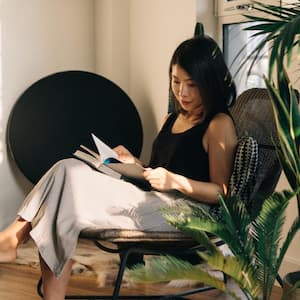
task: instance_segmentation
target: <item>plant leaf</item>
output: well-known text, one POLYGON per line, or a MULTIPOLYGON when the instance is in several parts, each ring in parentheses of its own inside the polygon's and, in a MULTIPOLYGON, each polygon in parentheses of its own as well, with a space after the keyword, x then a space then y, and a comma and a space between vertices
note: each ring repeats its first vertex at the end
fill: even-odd
POLYGON ((278 273, 276 266, 277 264, 277 254, 283 225, 285 218, 285 211, 290 199, 293 197, 294 193, 288 191, 284 191, 279 193, 274 193, 266 199, 259 214, 254 223, 255 230, 254 234, 256 242, 256 264, 258 268, 257 275, 263 284, 264 288, 264 293, 265 299, 269 299, 274 282, 278 273))
MULTIPOLYGON (((300 230, 300 222, 299 215, 294 221, 290 228, 290 229, 283 243, 278 257, 276 269, 278 271, 280 267, 284 257, 288 249, 288 248, 297 232, 300 230)), ((298 194, 300 190, 300 189, 299 189, 298 194)))
MULTIPOLYGON (((252 57, 271 41, 273 41, 273 46, 271 43, 271 53, 269 63, 269 78, 274 70, 274 65, 277 64, 277 69, 280 73, 282 71, 284 58, 287 54, 287 63, 290 64, 292 51, 294 47, 300 47, 300 44, 294 42, 300 32, 300 6, 296 4, 291 7, 280 7, 273 5, 265 4, 259 1, 254 1, 255 5, 254 9, 259 12, 262 12, 269 17, 264 17, 249 15, 244 15, 252 22, 259 22, 259 24, 253 25, 246 28, 243 30, 252 30, 259 31, 254 35, 261 35, 266 34, 266 38, 260 43, 259 47, 256 47, 248 57, 252 57)), ((244 65, 248 58, 241 64, 244 65)), ((253 64, 250 66, 249 73, 253 65, 253 64)), ((242 66, 239 67, 239 72, 242 66)))
POLYGON ((166 257, 153 258, 148 261, 146 266, 142 265, 138 265, 131 269, 127 271, 130 279, 136 282, 160 282, 174 280, 179 279, 183 279, 195 280, 206 284, 214 287, 222 291, 231 295, 236 299, 240 299, 235 293, 229 290, 224 282, 215 276, 210 275, 207 269, 203 269, 198 266, 191 265, 190 263, 176 258, 171 256, 164 256, 166 257))
POLYGON ((260 284, 256 277, 255 273, 255 269, 253 267, 251 263, 243 261, 239 257, 235 256, 224 256, 220 251, 216 254, 212 255, 202 252, 199 252, 199 255, 208 263, 210 267, 214 268, 223 272, 232 278, 240 287, 246 295, 251 295, 253 300, 261 294, 261 289, 260 284))
POLYGON ((296 144, 296 135, 299 142, 298 131, 299 133, 299 121, 297 115, 299 116, 299 111, 297 107, 297 102, 295 98, 294 92, 292 92, 292 99, 290 99, 290 95, 291 91, 289 81, 284 72, 284 77, 279 78, 280 82, 281 90, 285 89, 285 91, 281 91, 284 95, 289 94, 288 99, 283 100, 280 95, 277 89, 271 84, 269 80, 265 78, 265 80, 272 102, 274 113, 275 120, 280 143, 280 150, 283 154, 279 156, 281 164, 284 170, 289 177, 286 177, 294 190, 296 188, 295 184, 299 183, 300 164, 299 155, 299 145, 296 144), (291 117, 295 120, 294 122, 295 130, 293 127, 293 120, 291 123, 291 117), (289 85, 286 89, 284 81, 289 85), (296 103, 291 103, 291 101, 296 101, 296 103), (292 109, 292 113, 288 110, 292 109))

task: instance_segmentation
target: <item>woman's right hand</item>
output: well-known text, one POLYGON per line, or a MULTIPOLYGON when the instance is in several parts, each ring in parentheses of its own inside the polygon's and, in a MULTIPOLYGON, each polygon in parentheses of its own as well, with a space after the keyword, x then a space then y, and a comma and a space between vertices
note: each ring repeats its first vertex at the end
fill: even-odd
POLYGON ((168 191, 174 189, 176 189, 177 185, 176 177, 177 179, 178 175, 175 174, 162 167, 151 169, 153 168, 146 168, 144 172, 144 176, 145 178, 150 184, 153 188, 158 190, 161 191, 168 191))

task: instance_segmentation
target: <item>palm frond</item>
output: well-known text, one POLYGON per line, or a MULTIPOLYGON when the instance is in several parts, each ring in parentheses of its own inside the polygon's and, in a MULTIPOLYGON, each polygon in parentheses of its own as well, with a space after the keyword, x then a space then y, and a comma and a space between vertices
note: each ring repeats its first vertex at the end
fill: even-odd
MULTIPOLYGON (((260 58, 260 54, 262 50, 268 42, 270 42, 275 38, 272 36, 266 36, 257 44, 253 50, 253 51, 246 55, 246 56, 242 61, 237 69, 233 75, 235 77, 241 70, 250 59, 251 59, 251 61, 250 65, 248 69, 248 71, 249 75, 251 71, 253 66, 260 58)), ((241 49, 234 58, 231 64, 232 65, 237 61, 240 56, 244 55, 243 51, 246 49, 246 45, 241 48, 241 49)), ((251 37, 250 38, 250 39, 254 37, 255 36, 251 37)), ((248 42, 251 43, 251 40, 248 42)))
POLYGON ((219 270, 223 272, 232 278, 240 287, 246 295, 251 295, 252 299, 256 299, 261 293, 261 287, 256 277, 256 273, 251 263, 243 261, 240 257, 234 256, 224 256, 220 251, 212 255, 203 252, 199 252, 199 255, 207 262, 209 266, 215 269, 219 270))
POLYGON ((285 100, 282 98, 279 92, 269 80, 265 78, 265 80, 270 96, 271 96, 275 120, 280 143, 280 150, 283 154, 279 156, 283 169, 288 172, 287 178, 293 190, 299 184, 300 164, 299 156, 300 124, 300 117, 297 99, 295 94, 291 87, 290 82, 285 72, 283 76, 279 81, 280 82, 281 94, 286 95, 285 100))
POLYGON ((279 256, 278 256, 276 269, 279 270, 281 264, 291 242, 296 234, 300 229, 300 220, 298 216, 293 223, 289 231, 285 240, 284 241, 280 250, 279 256))
POLYGON ((152 258, 148 261, 146 266, 142 265, 136 265, 133 269, 127 270, 130 279, 136 282, 144 283, 147 282, 164 282, 179 279, 186 279, 198 281, 214 287, 224 292, 229 294, 236 299, 240 299, 236 294, 229 290, 223 280, 221 280, 216 276, 210 275, 206 268, 202 268, 198 266, 193 265, 188 262, 182 260, 171 256, 164 256, 166 257, 152 258))
POLYGON ((234 255, 242 255, 248 260, 252 255, 253 244, 253 240, 250 234, 252 225, 250 217, 248 211, 244 202, 237 196, 228 196, 225 202, 221 195, 219 201, 222 208, 223 226, 228 229, 232 240, 232 236, 237 241, 233 242, 237 244, 237 249, 234 249, 231 245, 232 241, 225 241, 228 242, 234 255))
MULTIPOLYGON (((289 77, 284 68, 283 72, 277 73, 277 80, 276 85, 277 83, 277 89, 282 100, 283 101, 283 105, 285 106, 287 111, 291 110, 290 109, 290 91, 289 87, 291 84, 289 77)), ((276 104, 276 103, 277 102, 273 103, 276 104)))
POLYGON ((298 11, 299 7, 297 4, 295 4, 291 7, 275 5, 263 3, 262 1, 253 1, 253 2, 255 5, 255 9, 268 15, 272 15, 275 17, 279 18, 283 18, 285 19, 290 17, 294 15, 298 11))
POLYGON ((224 223, 210 223, 206 221, 199 218, 191 218, 190 222, 183 227, 179 227, 180 230, 184 232, 190 236, 195 240, 202 244, 211 252, 215 252, 215 249, 213 249, 207 244, 206 236, 209 241, 211 240, 207 235, 204 237, 205 232, 211 233, 215 236, 219 237, 222 241, 228 245, 233 252, 246 254, 241 251, 240 243, 236 237, 237 236, 233 236, 224 223))
MULTIPOLYGON (((294 5, 293 7, 280 7, 263 3, 258 1, 254 1, 256 10, 263 13, 269 17, 263 17, 252 15, 244 15, 252 22, 257 22, 260 24, 252 25, 243 30, 252 30, 258 31, 253 36, 262 35, 267 35, 252 52, 248 57, 256 57, 255 53, 259 52, 271 41, 273 41, 273 46, 271 43, 271 53, 269 63, 269 76, 270 78, 276 63, 278 71, 281 72, 283 66, 284 58, 287 54, 287 65, 289 66, 291 60, 291 56, 293 48, 298 45, 298 49, 300 48, 300 44, 294 42, 297 36, 300 32, 300 9, 298 5, 294 5)), ((246 58, 242 64, 243 66, 250 58, 246 58)), ((250 72, 252 67, 258 58, 254 58, 254 62, 250 68, 250 72)))
MULTIPOLYGON (((300 151, 299 149, 300 143, 300 114, 297 97, 294 90, 290 83, 289 87, 290 97, 290 126, 290 133, 292 137, 295 142, 296 150, 300 151)), ((298 151, 298 155, 300 154, 298 151)))
POLYGON ((258 267, 257 274, 259 280, 263 283, 265 296, 268 299, 278 272, 276 267, 277 263, 277 254, 283 226, 285 218, 285 211, 290 200, 294 195, 294 193, 288 191, 284 191, 279 193, 275 193, 266 199, 259 214, 254 223, 255 230, 254 234, 256 242, 256 266, 258 267))
POLYGON ((222 220, 217 220, 207 212, 203 211, 198 205, 192 208, 193 213, 188 209, 178 208, 168 208, 163 210, 163 214, 167 222, 181 231, 190 236, 195 240, 205 245, 209 251, 214 252, 215 250, 208 242, 210 240, 205 233, 206 232, 218 237, 222 239, 230 248, 235 255, 241 255, 245 260, 249 260, 252 255, 253 247, 253 239, 249 235, 251 224, 250 218, 244 203, 235 196, 227 197, 225 202, 221 196, 220 203, 222 207, 222 220))
POLYGON ((276 152, 280 162, 282 169, 284 173, 285 174, 290 186, 293 187, 297 186, 298 182, 297 179, 297 175, 294 171, 288 160, 286 160, 286 157, 285 157, 280 149, 276 149, 276 152))
POLYGON ((222 239, 229 239, 230 235, 227 231, 222 225, 215 222, 211 222, 211 221, 196 217, 190 217, 185 221, 183 223, 182 219, 178 221, 174 221, 173 216, 172 217, 165 215, 166 220, 172 225, 189 236, 200 244, 204 246, 209 251, 212 253, 215 253, 217 248, 211 241, 206 232, 211 232, 222 239), (169 221, 171 217, 173 220, 169 221))
POLYGON ((252 35, 250 36, 264 35, 262 34, 269 33, 273 33, 278 31, 285 23, 284 21, 273 20, 267 19, 269 18, 264 18, 252 16, 247 16, 247 18, 252 20, 253 21, 258 22, 258 24, 256 24, 249 26, 243 30, 250 31, 258 31, 252 35))
MULTIPOLYGON (((278 56, 277 63, 278 64, 277 68, 279 71, 283 69, 283 64, 285 55, 287 54, 287 66, 289 66, 291 61, 292 50, 294 47, 294 41, 296 37, 300 32, 300 15, 298 15, 294 20, 287 23, 282 27, 279 37, 279 39, 281 39, 278 56)), ((272 73, 273 68, 272 66, 271 71, 272 73)), ((273 48, 272 51, 276 51, 273 48)))

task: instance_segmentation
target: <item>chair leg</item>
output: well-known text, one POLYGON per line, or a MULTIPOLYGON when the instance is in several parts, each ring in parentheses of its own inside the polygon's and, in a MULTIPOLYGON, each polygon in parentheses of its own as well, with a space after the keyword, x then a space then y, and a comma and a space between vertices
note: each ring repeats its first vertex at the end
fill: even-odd
POLYGON ((280 275, 278 274, 277 273, 276 279, 280 286, 283 288, 283 281, 280 275))
POLYGON ((113 293, 112 300, 114 300, 118 299, 119 294, 122 281, 124 273, 126 266, 127 260, 129 256, 132 251, 129 251, 132 249, 128 249, 130 250, 124 251, 124 253, 121 253, 120 258, 121 259, 120 264, 119 270, 118 272, 116 281, 115 286, 113 293))
POLYGON ((37 292, 40 297, 43 298, 42 285, 42 277, 40 277, 40 278, 37 285, 37 292))
POLYGON ((123 279, 125 269, 126 269, 128 261, 128 258, 133 254, 141 255, 145 254, 145 250, 144 249, 132 248, 128 248, 124 249, 119 249, 120 253, 120 265, 116 281, 115 286, 113 293, 112 300, 123 299, 142 299, 140 300, 147 299, 162 299, 163 295, 150 295, 152 296, 141 295, 125 296, 119 295, 120 291, 121 284, 123 279))

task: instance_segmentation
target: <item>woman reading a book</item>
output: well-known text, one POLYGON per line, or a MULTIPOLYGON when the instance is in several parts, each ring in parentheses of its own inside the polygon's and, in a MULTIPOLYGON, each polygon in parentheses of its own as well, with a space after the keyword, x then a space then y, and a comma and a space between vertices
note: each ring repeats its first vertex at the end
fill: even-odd
MULTIPOLYGON (((234 125, 227 108, 234 103, 236 94, 235 87, 220 50, 215 42, 209 37, 188 39, 180 44, 173 54, 169 69, 171 93, 174 104, 174 112, 167 116, 157 137, 154 142, 150 162, 143 175, 153 189, 146 191, 128 182, 97 172, 81 161, 74 159, 68 159, 57 162, 41 179, 26 198, 15 221, 0 233, 0 263, 15 260, 17 246, 31 236, 39 249, 43 282, 44 299, 64 299, 65 293, 71 270, 72 258, 80 231, 87 227, 134 229, 160 231, 177 230, 165 222, 160 210, 164 206, 187 201, 192 201, 207 210, 218 203, 218 193, 226 194, 228 183, 232 170, 237 139, 234 125)), ((122 162, 136 162, 138 161, 124 146, 119 146, 114 149, 122 162)))

